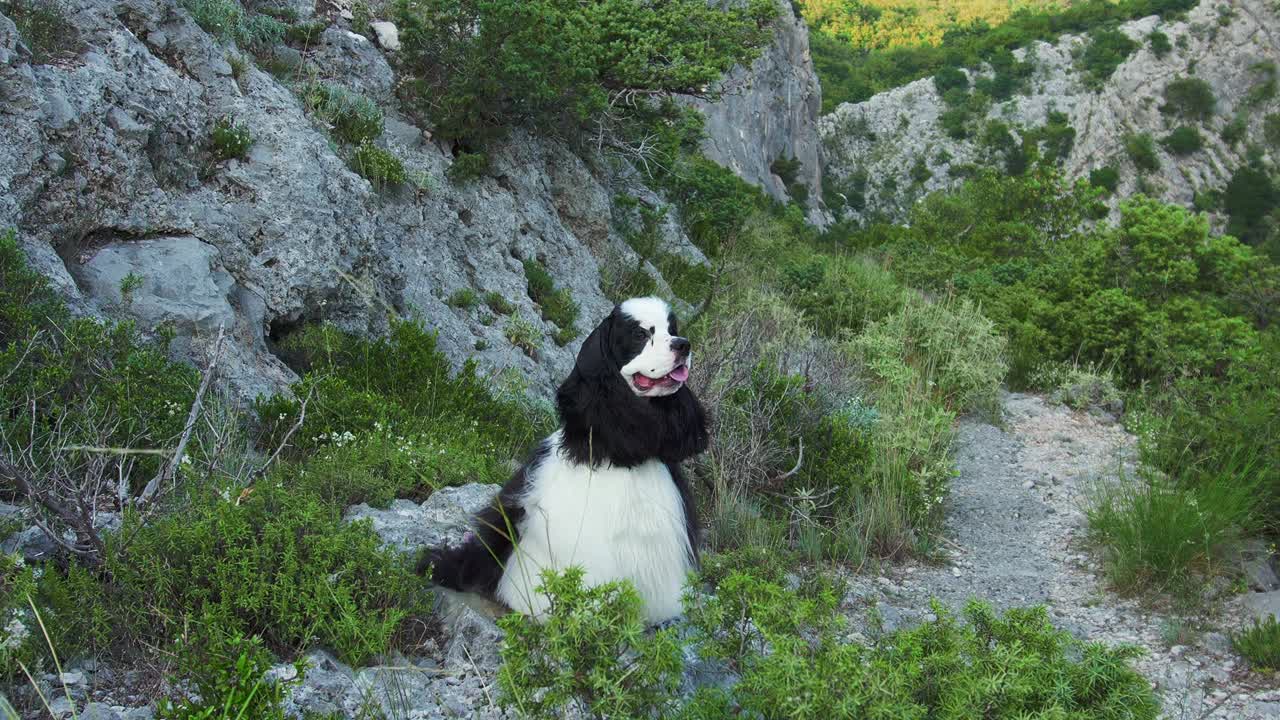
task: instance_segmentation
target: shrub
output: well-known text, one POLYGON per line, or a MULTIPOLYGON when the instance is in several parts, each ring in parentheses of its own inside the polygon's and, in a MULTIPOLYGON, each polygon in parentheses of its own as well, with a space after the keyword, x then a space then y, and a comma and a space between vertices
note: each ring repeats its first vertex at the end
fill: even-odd
POLYGON ((415 610, 422 613, 423 583, 402 556, 384 548, 367 523, 344 524, 340 508, 325 504, 312 494, 293 492, 289 468, 282 468, 246 493, 237 487, 201 492, 184 512, 125 529, 137 535, 128 560, 109 563, 114 597, 125 627, 145 637, 172 637, 190 623, 201 623, 208 629, 262 637, 275 651, 295 651, 319 640, 348 662, 357 663, 388 650, 400 623, 415 610))
POLYGON ((185 0, 182 4, 191 14, 193 19, 204 30, 222 42, 233 42, 245 48, 260 49, 267 48, 280 42, 283 38, 288 26, 276 18, 263 14, 247 14, 237 0, 185 0))
POLYGON ((1093 364, 1065 363, 1043 367, 1034 380, 1034 385, 1051 392, 1051 398, 1076 410, 1100 408, 1116 412, 1124 406, 1116 378, 1110 369, 1103 368, 1093 364))
POLYGON ((1148 133, 1127 135, 1124 139, 1124 147, 1135 167, 1141 172, 1154 172, 1160 169, 1160 161, 1156 153, 1154 140, 1148 133))
POLYGON ((1280 149, 1280 113, 1274 113, 1267 115, 1264 119, 1263 126, 1264 138, 1269 145, 1274 148, 1280 149))
POLYGON ((504 335, 511 344, 521 350, 530 357, 536 358, 537 352, 541 345, 542 334, 536 325, 531 321, 517 314, 508 319, 504 329, 504 335))
POLYGON ((1180 126, 1174 130, 1162 140, 1162 145, 1172 154, 1181 156, 1191 154, 1203 148, 1203 139, 1200 133, 1194 126, 1180 126))
POLYGON ((286 684, 264 677, 272 665, 270 656, 255 639, 248 640, 236 634, 224 638, 215 633, 200 637, 206 641, 205 647, 183 647, 182 664, 195 682, 195 697, 176 704, 168 699, 159 701, 157 711, 160 720, 210 720, 214 718, 259 718, 263 720, 284 720, 285 716, 281 706, 286 690, 286 684))
POLYGON ((909 175, 914 183, 921 185, 929 180, 933 175, 924 157, 917 157, 914 162, 909 172, 909 175))
POLYGON ((616 1, 586 4, 558 0, 479 2, 472 0, 399 0, 394 16, 401 33, 405 69, 412 75, 412 95, 444 138, 482 140, 521 123, 549 132, 566 132, 572 137, 595 121, 599 130, 619 119, 616 135, 625 143, 631 121, 650 126, 682 116, 682 109, 662 100, 678 94, 707 95, 707 89, 735 64, 750 61, 770 36, 768 25, 777 14, 775 4, 761 0, 723 10, 694 0, 648 5, 616 1), (655 98, 654 102, 613 104, 617 98, 630 95, 655 98), (459 32, 457 28, 480 28, 479 32, 459 32))
POLYGON ((1163 58, 1172 50, 1172 46, 1167 35, 1159 30, 1150 33, 1148 37, 1148 45, 1152 52, 1159 58, 1163 58))
POLYGON ((1089 178, 1089 183, 1095 187, 1105 189, 1109 194, 1113 194, 1116 190, 1119 182, 1119 173, 1114 167, 1108 166, 1104 166, 1090 171, 1089 178))
POLYGON ((62 4, 54 0, 2 0, 0 4, 0 11, 14 22, 18 33, 31 52, 32 64, 46 64, 59 59, 74 55, 78 50, 80 43, 77 29, 66 18, 66 11, 62 4))
POLYGON ((1216 101, 1212 89, 1207 82, 1198 78, 1181 78, 1171 82, 1165 87, 1164 94, 1165 104, 1161 106, 1161 112, 1173 115, 1189 121, 1206 121, 1215 113, 1216 101))
POLYGON ((233 121, 229 118, 225 117, 215 122, 211 135, 211 153, 215 162, 219 162, 232 159, 242 159, 246 157, 254 142, 252 135, 247 126, 233 121))
POLYGON ((544 570, 539 592, 545 591, 552 602, 544 617, 536 619, 515 612, 497 621, 506 634, 501 651, 503 662, 498 674, 501 703, 531 717, 549 717, 572 708, 589 717, 647 718, 670 707, 680 683, 683 666, 681 649, 672 628, 646 633, 642 599, 628 582, 611 582, 585 587, 583 570, 575 567, 560 573, 544 570))
POLYGON ((654 263, 675 294, 679 297, 695 305, 709 298, 712 292, 713 272, 707 264, 687 262, 682 256, 664 252, 655 259, 654 263))
POLYGON ((1237 168, 1223 192, 1223 208, 1229 215, 1228 232, 1253 245, 1260 245, 1268 231, 1267 219, 1280 204, 1280 188, 1265 168, 1255 164, 1246 164, 1237 168))
POLYGON ((947 67, 942 69, 934 76, 933 81, 935 87, 939 95, 945 97, 950 90, 957 89, 968 91, 969 85, 969 80, 967 74, 958 68, 952 67, 947 67))
POLYGON ((437 348, 436 335, 417 322, 394 322, 387 337, 373 340, 354 337, 329 326, 311 326, 285 339, 283 344, 292 357, 292 365, 305 375, 292 400, 278 396, 255 406, 264 428, 263 446, 276 447, 300 413, 300 399, 315 395, 307 410, 307 432, 293 441, 300 450, 310 453, 333 446, 335 437, 383 433, 410 436, 416 433, 447 439, 462 428, 477 438, 477 443, 490 443, 496 450, 486 452, 496 464, 524 454, 548 428, 548 418, 525 405, 520 392, 502 394, 478 375, 478 367, 470 361, 455 373, 449 359, 437 348))
POLYGON ((841 626, 833 611, 838 598, 821 582, 795 593, 757 574, 740 572, 718 582, 718 597, 690 598, 688 614, 701 633, 703 653, 734 658, 741 678, 731 691, 703 690, 686 713, 711 710, 707 717, 732 717, 717 711, 736 706, 751 716, 776 717, 783 707, 787 718, 815 719, 831 717, 1062 717, 1107 719, 1138 718, 1153 720, 1159 705, 1146 681, 1127 665, 1139 650, 1078 641, 1053 626, 1044 607, 1010 609, 1001 615, 976 600, 964 607, 962 621, 935 601, 931 609, 935 619, 908 629, 875 635, 868 644, 840 642, 841 626))
POLYGON ((458 152, 452 163, 446 171, 446 176, 455 183, 465 183, 474 181, 484 176, 489 171, 489 159, 486 153, 479 152, 475 153, 465 152, 458 152))
POLYGON ((383 134, 384 120, 382 111, 369 99, 355 94, 341 87, 313 81, 300 90, 300 95, 307 110, 317 116, 330 126, 336 139, 347 144, 358 146, 375 141, 383 134))
POLYGON ((667 173, 657 179, 669 200, 679 209, 680 219, 693 243, 709 257, 715 259, 719 254, 721 245, 734 239, 739 235, 744 221, 765 204, 761 191, 741 179, 732 171, 699 155, 684 157, 667 173))
POLYGON ((476 292, 470 288, 463 288, 453 292, 445 302, 451 307, 463 309, 470 309, 479 304, 480 298, 476 292))
POLYGON ((1193 606, 1203 601, 1204 578, 1221 571, 1250 529, 1257 529, 1259 481, 1225 473, 1193 487, 1183 487, 1148 472, 1136 478, 1123 477, 1113 482, 1100 482, 1093 487, 1087 513, 1090 535, 1102 550, 1107 576, 1120 592, 1171 592, 1193 606))
POLYGON ((300 46, 304 48, 312 47, 318 43, 320 37, 328 26, 326 22, 317 20, 309 22, 297 23, 289 26, 284 35, 284 40, 290 44, 300 46))
POLYGON ((498 292, 494 291, 485 292, 484 299, 485 303, 491 311, 500 315, 510 315, 515 309, 514 305, 498 292))
POLYGON ((553 279, 542 265, 532 260, 525 260, 524 265, 529 297, 541 307, 542 319, 554 323, 563 332, 557 334, 556 340, 558 344, 563 345, 577 335, 575 324, 579 314, 579 308, 567 288, 556 288, 553 279))
POLYGON ((1280 623, 1273 615, 1263 620, 1255 620, 1252 625, 1232 635, 1232 645, 1239 654, 1248 660, 1252 667, 1261 670, 1273 670, 1280 669, 1280 623))
POLYGON ((395 154, 368 141, 364 141, 356 149, 352 156, 351 165, 356 172, 368 180, 376 189, 381 190, 391 186, 396 186, 404 183, 407 177, 403 163, 395 154))
POLYGON ((1095 87, 1099 86, 1111 77, 1115 70, 1138 48, 1138 44, 1117 29, 1105 29, 1094 32, 1081 58, 1081 66, 1086 75, 1088 83, 1095 87))

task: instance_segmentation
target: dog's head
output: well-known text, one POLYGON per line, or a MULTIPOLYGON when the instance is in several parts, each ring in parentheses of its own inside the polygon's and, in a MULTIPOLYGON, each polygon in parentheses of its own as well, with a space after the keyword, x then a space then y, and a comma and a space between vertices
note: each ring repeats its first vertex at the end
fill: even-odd
POLYGON ((612 313, 601 322, 584 343, 577 358, 577 368, 587 376, 600 377, 615 372, 636 396, 651 398, 673 395, 683 387, 691 370, 692 354, 690 341, 678 335, 677 319, 666 303, 657 297, 632 298, 615 307, 612 313))
POLYGON ((656 297, 630 299, 618 305, 588 336, 578 354, 574 369, 557 394, 557 404, 565 429, 565 445, 572 451, 573 444, 590 445, 589 454, 577 459, 607 460, 620 465, 633 465, 653 457, 675 463, 706 449, 707 433, 704 412, 686 385, 692 366, 691 342, 679 335, 677 318, 666 303, 656 297))

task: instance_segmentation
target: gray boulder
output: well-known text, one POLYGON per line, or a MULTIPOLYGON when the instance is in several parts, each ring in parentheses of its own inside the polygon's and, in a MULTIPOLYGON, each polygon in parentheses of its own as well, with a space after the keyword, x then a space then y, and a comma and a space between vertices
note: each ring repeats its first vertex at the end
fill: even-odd
POLYGON ((349 508, 343 518, 349 522, 364 519, 370 520, 374 530, 388 546, 407 552, 459 543, 470 526, 470 516, 488 506, 501 488, 496 485, 473 483, 462 486, 443 488, 434 492, 427 500, 420 504, 397 498, 387 509, 375 509, 363 503, 349 508))

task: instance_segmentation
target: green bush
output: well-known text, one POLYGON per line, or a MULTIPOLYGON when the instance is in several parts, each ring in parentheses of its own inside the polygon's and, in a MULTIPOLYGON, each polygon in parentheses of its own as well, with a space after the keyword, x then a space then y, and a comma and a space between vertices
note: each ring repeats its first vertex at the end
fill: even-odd
POLYGON ((451 307, 468 310, 478 305, 480 301, 479 295, 472 288, 463 288, 453 292, 445 302, 451 307))
POLYGON ((403 65, 411 77, 411 98, 431 118, 439 137, 483 141, 513 126, 525 124, 547 132, 565 132, 572 137, 596 119, 611 122, 622 114, 618 135, 628 137, 630 122, 649 127, 683 116, 683 110, 660 99, 682 94, 701 94, 735 64, 749 62, 770 37, 769 26, 778 11, 773 3, 761 0, 725 9, 690 0, 650 5, 615 0, 587 4, 557 0, 479 2, 475 0, 399 0, 393 16, 401 32, 403 65), (631 92, 659 101, 611 105, 612 100, 631 92), (478 32, 458 32, 456 28, 479 28, 478 32), (611 106, 615 115, 604 115, 611 106))
POLYGON ((1280 205, 1280 186, 1260 164, 1252 163, 1237 167, 1223 192, 1223 208, 1229 216, 1228 232, 1251 245, 1261 245, 1270 231, 1269 218, 1280 205))
POLYGON ((317 82, 313 82, 300 89, 300 95, 307 110, 331 126, 334 137, 340 141, 357 147, 375 141, 382 135, 384 128, 383 112, 372 101, 338 86, 317 82))
POLYGON ((933 82, 938 94, 945 97, 950 90, 957 89, 968 91, 969 86, 969 79, 965 72, 956 67, 947 67, 942 69, 934 75, 933 82))
POLYGON ((112 642, 113 619, 107 613, 103 591, 96 576, 79 565, 71 564, 64 568, 26 564, 18 554, 0 554, 0 681, 12 683, 24 681, 23 665, 31 672, 54 672, 56 667, 49 652, 51 648, 57 651, 59 659, 64 663, 83 654, 108 650, 112 642))
POLYGON ((427 434, 468 428, 479 443, 492 443, 496 450, 488 453, 496 464, 523 455, 549 428, 549 418, 522 402, 523 393, 499 393, 478 375, 478 367, 470 361, 455 373, 447 357, 436 346, 436 335, 416 322, 395 322, 386 338, 369 340, 353 337, 328 326, 310 327, 284 341, 295 368, 305 373, 301 385, 294 390, 294 399, 277 396, 255 406, 264 427, 263 447, 275 447, 299 415, 301 398, 315 395, 307 410, 307 432, 293 439, 298 449, 308 454, 334 444, 333 438, 372 433, 427 434))
POLYGON ((1215 113, 1216 101, 1212 89, 1206 81, 1198 78, 1181 78, 1171 82, 1165 87, 1164 94, 1165 103, 1160 108, 1162 112, 1190 121, 1206 121, 1215 113))
POLYGON ((1280 149, 1280 113, 1273 113, 1266 116, 1263 123, 1264 138, 1269 145, 1273 148, 1280 149))
POLYGON ((215 634, 200 636, 206 642, 203 646, 182 648, 181 662, 187 674, 195 680, 195 697, 176 704, 167 698, 158 702, 157 715, 162 720, 207 720, 239 718, 258 718, 262 720, 284 720, 285 715, 281 706, 287 685, 264 677, 272 665, 271 657, 255 639, 250 640, 233 633, 230 637, 221 637, 215 634))
POLYGON ((1239 654, 1248 660, 1252 667, 1261 670, 1273 670, 1280 669, 1280 623, 1273 615, 1263 620, 1255 620, 1252 625, 1232 635, 1232 645, 1239 654))
POLYGON ((1118 171, 1113 166, 1104 166, 1090 171, 1089 178, 1089 182, 1092 186, 1104 189, 1111 195, 1116 191, 1120 179, 1118 171))
POLYGON ((246 157, 254 142, 253 136, 246 125, 234 122, 232 119, 224 117, 215 122, 210 139, 211 153, 215 162, 219 162, 232 159, 242 159, 246 157))
POLYGON ((1125 593, 1170 592, 1193 606, 1209 599, 1200 596, 1205 587, 1204 579, 1222 571, 1248 533, 1259 528, 1258 521, 1260 483, 1258 477, 1246 478, 1227 472, 1194 486, 1176 485, 1152 474, 1095 485, 1087 512, 1090 536, 1101 548, 1107 575, 1117 590, 1125 593))
POLYGON ((714 278, 712 269, 707 264, 687 262, 682 256, 664 252, 654 259, 654 263, 677 297, 696 305, 710 297, 714 278))
POLYGON ((475 181, 487 174, 489 167, 489 159, 487 154, 480 152, 474 153, 460 152, 446 171, 446 176, 455 183, 465 183, 475 181))
POLYGON ((632 718, 649 717, 673 706, 683 667, 681 647, 672 628, 647 633, 641 598, 628 582, 609 582, 586 587, 582 569, 573 567, 563 572, 543 571, 539 592, 545 591, 552 602, 544 617, 536 619, 514 612, 497 621, 506 634, 501 651, 503 663, 498 674, 501 703, 529 717, 550 717, 574 707, 585 716, 596 718, 632 718))
POLYGON ((351 158, 351 165, 356 172, 368 180, 378 190, 403 184, 407 177, 403 162, 393 153, 366 140, 357 147, 351 158))
POLYGON ((1141 172, 1155 172, 1159 170, 1161 163, 1156 153, 1154 140, 1148 133, 1127 135, 1124 139, 1124 146, 1127 153, 1136 168, 1141 172))
POLYGON ((268 48, 282 41, 288 26, 279 20, 266 14, 248 14, 237 0, 184 0, 182 6, 187 9, 199 26, 222 42, 234 42, 242 47, 257 50, 268 48))
POLYGON ((553 279, 542 265, 532 260, 526 260, 523 265, 528 285, 528 296, 540 306, 543 319, 555 324, 559 331, 554 338, 558 345, 564 346, 578 334, 576 323, 580 310, 567 288, 556 288, 553 279))
POLYGON ((319 20, 293 24, 289 26, 284 35, 284 40, 291 45, 299 46, 305 49, 316 45, 321 36, 328 26, 326 22, 319 20))
POLYGON ((531 321, 518 314, 509 318, 504 328, 504 335, 511 344, 520 349, 528 356, 536 358, 537 352, 541 346, 542 334, 538 327, 531 321))
POLYGON ((61 58, 72 56, 78 51, 80 44, 78 30, 66 19, 66 8, 56 0, 0 0, 0 12, 13 21, 19 35, 30 50, 32 64, 46 64, 61 58))
POLYGON ((1152 52, 1159 58, 1163 58, 1172 50, 1172 46, 1167 35, 1159 30, 1150 33, 1148 37, 1148 45, 1152 52))
MULTIPOLYGON (((91 318, 74 317, 43 276, 29 267, 13 232, 0 232, 0 376, 7 380, 0 384, 0 433, 8 450, 29 444, 33 460, 45 467, 56 460, 80 476, 102 460, 86 452, 65 449, 76 446, 144 448, 166 448, 181 432, 185 413, 194 395, 198 377, 191 367, 169 361, 165 342, 145 342, 131 322, 101 323, 91 318)), ((98 468, 116 484, 125 479, 136 494, 160 466, 154 454, 115 458, 98 468)))
POLYGON ((867 644, 841 642, 842 627, 833 611, 839 597, 821 586, 796 593, 755 574, 738 572, 717 583, 717 596, 693 596, 687 612, 703 638, 702 653, 734 660, 742 677, 731 690, 703 689, 683 717, 724 718, 736 716, 735 705, 750 716, 799 718, 860 717, 1002 718, 1059 717, 1110 719, 1156 718, 1159 706, 1147 682, 1127 664, 1139 651, 1080 641, 1053 627, 1044 608, 1011 609, 1001 615, 977 600, 964 607, 962 622, 937 602, 931 609, 936 619, 912 628, 877 635, 867 644))
POLYGON ((483 300, 490 310, 499 315, 510 315, 515 309, 514 305, 501 294, 495 291, 489 291, 484 294, 483 300))
POLYGON ((1140 46, 1121 31, 1114 29, 1103 29, 1093 33, 1089 43, 1081 58, 1081 65, 1089 83, 1095 87, 1099 86, 1111 77, 1114 71, 1140 46))
POLYGON ((367 523, 344 524, 341 508, 323 502, 315 495, 297 491, 290 477, 299 470, 283 466, 246 494, 236 487, 200 493, 182 513, 167 516, 140 527, 130 523, 125 532, 136 533, 128 558, 111 561, 112 599, 124 627, 145 638, 172 637, 190 623, 202 624, 210 631, 260 636, 277 652, 293 652, 320 641, 348 662, 358 663, 388 650, 402 620, 415 612, 424 614, 424 583, 402 555, 386 549, 367 523))
POLYGON ((1182 156, 1188 155, 1198 151, 1203 148, 1203 139, 1198 129, 1191 126, 1180 126, 1174 130, 1162 140, 1162 144, 1171 154, 1182 156))

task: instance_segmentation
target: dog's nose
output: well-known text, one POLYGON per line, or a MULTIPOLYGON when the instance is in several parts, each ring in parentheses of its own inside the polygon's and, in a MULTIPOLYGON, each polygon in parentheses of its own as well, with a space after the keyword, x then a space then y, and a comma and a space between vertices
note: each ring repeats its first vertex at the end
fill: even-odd
POLYGON ((671 340, 671 349, 678 355, 686 355, 690 352, 691 346, 690 342, 688 339, 680 337, 676 337, 671 340))

